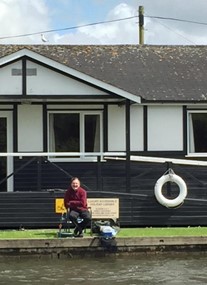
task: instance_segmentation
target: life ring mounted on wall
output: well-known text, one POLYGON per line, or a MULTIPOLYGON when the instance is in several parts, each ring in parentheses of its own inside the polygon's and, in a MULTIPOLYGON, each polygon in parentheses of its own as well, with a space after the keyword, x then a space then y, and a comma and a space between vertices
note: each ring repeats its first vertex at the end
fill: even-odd
POLYGON ((184 201, 187 195, 187 187, 185 181, 179 176, 174 173, 172 169, 169 169, 167 175, 166 173, 158 179, 155 185, 154 189, 154 193, 157 200, 160 204, 168 208, 174 208, 180 206, 184 201), (162 188, 165 183, 167 183, 168 182, 173 182, 177 184, 179 188, 179 194, 176 198, 172 199, 169 199, 164 196, 162 192, 162 188))

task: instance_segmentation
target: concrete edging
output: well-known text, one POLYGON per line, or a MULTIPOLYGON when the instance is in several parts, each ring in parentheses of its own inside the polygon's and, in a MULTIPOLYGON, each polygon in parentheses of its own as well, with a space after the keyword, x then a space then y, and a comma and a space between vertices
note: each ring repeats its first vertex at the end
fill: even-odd
POLYGON ((201 236, 199 237, 150 237, 116 238, 116 246, 107 248, 101 245, 99 237, 69 238, 45 239, 4 239, 0 240, 0 257, 5 256, 29 256, 33 255, 37 256, 44 255, 56 256, 59 258, 62 256, 71 256, 69 257, 91 255, 114 253, 118 254, 125 253, 139 253, 184 252, 194 252, 207 251, 207 236, 201 236))

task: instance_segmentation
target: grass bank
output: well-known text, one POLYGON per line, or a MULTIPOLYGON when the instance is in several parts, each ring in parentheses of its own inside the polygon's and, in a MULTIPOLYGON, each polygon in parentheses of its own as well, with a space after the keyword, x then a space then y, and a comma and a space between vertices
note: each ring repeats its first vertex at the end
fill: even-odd
MULTIPOLYGON (((158 228, 148 227, 146 228, 121 228, 120 232, 117 235, 117 237, 164 237, 185 236, 207 236, 207 227, 180 227, 158 228)), ((52 239, 57 238, 57 234, 58 230, 56 229, 37 229, 33 230, 0 230, 0 239, 36 239, 43 238, 52 239)), ((90 236, 90 232, 88 229, 85 236, 90 236)))

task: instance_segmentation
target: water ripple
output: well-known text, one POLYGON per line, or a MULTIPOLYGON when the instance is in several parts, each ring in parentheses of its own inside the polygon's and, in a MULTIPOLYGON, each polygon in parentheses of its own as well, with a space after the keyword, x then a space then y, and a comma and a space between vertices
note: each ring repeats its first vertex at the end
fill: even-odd
POLYGON ((0 260, 0 284, 10 285, 29 284, 41 284, 48 285, 52 284, 63 285, 71 284, 98 285, 106 285, 110 284, 125 285, 167 285, 202 285, 207 284, 207 275, 205 267, 207 260, 207 254, 197 255, 171 255, 167 256, 143 256, 111 257, 88 259, 61 259, 34 260, 30 259, 24 260, 19 259, 17 263, 15 260, 9 259, 7 262, 0 260))

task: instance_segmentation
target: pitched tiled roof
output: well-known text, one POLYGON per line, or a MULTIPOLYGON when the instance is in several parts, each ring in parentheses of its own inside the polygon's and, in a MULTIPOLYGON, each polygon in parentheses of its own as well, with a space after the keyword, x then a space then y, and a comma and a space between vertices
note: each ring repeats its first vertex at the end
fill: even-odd
POLYGON ((207 82, 206 78, 207 68, 207 46, 154 46, 124 45, 104 46, 90 45, 86 46, 82 45, 77 46, 65 45, 0 45, 0 58, 15 52, 21 49, 26 48, 44 56, 96 78, 128 92, 141 97, 143 101, 194 101, 207 101, 207 82))

